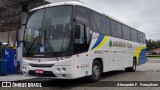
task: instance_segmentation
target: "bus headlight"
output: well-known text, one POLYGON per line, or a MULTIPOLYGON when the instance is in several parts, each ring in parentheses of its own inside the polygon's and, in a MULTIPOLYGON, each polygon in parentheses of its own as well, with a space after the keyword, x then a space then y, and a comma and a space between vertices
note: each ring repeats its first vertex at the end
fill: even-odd
POLYGON ((57 71, 60 72, 61 72, 61 68, 57 68, 57 71))
POLYGON ((65 72, 66 70, 66 68, 64 67, 60 68, 57 68, 57 72, 65 72))

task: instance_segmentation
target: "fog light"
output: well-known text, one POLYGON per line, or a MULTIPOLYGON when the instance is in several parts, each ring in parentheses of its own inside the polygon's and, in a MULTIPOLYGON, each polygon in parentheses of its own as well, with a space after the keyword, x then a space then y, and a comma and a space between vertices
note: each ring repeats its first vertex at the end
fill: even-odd
POLYGON ((64 67, 61 69, 64 71, 66 71, 66 68, 64 67))
POLYGON ((59 68, 57 68, 57 71, 60 72, 62 70, 59 68))
POLYGON ((62 74, 63 78, 64 77, 68 76, 66 74, 62 74))

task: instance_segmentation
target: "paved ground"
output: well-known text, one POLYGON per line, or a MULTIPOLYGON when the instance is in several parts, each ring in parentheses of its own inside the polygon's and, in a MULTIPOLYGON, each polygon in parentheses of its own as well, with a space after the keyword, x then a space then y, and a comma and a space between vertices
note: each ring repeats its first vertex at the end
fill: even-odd
MULTIPOLYGON (((125 72, 124 70, 114 71, 103 74, 102 79, 101 78, 100 83, 103 83, 103 81, 160 81, 160 62, 158 61, 150 61, 150 60, 145 64, 137 67, 137 71, 135 72, 125 72)), ((39 79, 32 77, 34 78, 30 77, 25 80, 26 81, 46 81, 44 82, 49 83, 54 87, 48 88, 33 88, 32 89, 41 90, 50 90, 48 89, 56 90, 60 89, 67 90, 98 90, 96 89, 103 90, 160 90, 160 86, 159 88, 151 87, 150 88, 144 87, 89 87, 92 86, 100 84, 98 83, 85 83, 85 81, 84 79, 70 80, 55 80, 39 78, 39 79), (31 78, 33 79, 30 79, 31 78)), ((25 88, 27 90, 31 89, 32 88, 25 88)), ((0 80, 2 80, 1 76, 0 75, 0 80)), ((23 80, 21 79, 16 79, 19 80, 23 80)), ((22 79, 25 79, 25 77, 23 76, 24 78, 22 79)), ((3 80, 5 79, 4 77, 3 80)))
POLYGON ((27 77, 23 75, 14 74, 12 75, 1 75, 0 77, 0 81, 17 81, 21 80, 32 79, 36 77, 27 77))

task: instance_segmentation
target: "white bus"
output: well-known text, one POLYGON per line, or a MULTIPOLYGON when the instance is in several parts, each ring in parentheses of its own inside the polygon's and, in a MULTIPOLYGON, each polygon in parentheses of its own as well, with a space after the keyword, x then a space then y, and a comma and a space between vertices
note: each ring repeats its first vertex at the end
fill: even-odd
POLYGON ((146 53, 145 34, 114 19, 89 7, 85 4, 80 2, 72 1, 62 2, 45 5, 31 10, 29 14, 26 26, 24 38, 23 63, 22 70, 25 75, 32 75, 36 76, 49 77, 57 79, 74 79, 84 77, 93 82, 98 81, 102 73, 106 72, 120 69, 125 68, 126 71, 136 71, 136 66, 146 63, 146 53))

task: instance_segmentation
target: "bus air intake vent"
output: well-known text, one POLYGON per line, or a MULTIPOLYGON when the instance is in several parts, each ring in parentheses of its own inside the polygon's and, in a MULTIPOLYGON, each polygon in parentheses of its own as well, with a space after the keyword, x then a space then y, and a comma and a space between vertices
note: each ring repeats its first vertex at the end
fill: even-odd
POLYGON ((53 66, 55 64, 30 64, 32 63, 28 64, 32 67, 38 67, 49 68, 53 66))

